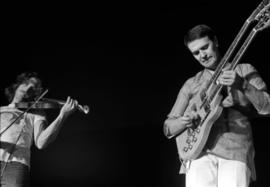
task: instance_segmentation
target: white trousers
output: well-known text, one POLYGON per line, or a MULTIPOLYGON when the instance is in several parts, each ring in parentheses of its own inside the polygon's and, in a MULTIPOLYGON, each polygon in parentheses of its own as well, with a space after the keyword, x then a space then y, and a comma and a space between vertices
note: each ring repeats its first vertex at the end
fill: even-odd
POLYGON ((250 171, 246 164, 242 162, 238 161, 228 160, 218 157, 214 155, 209 154, 202 157, 191 162, 188 170, 186 174, 186 187, 248 187, 250 179, 250 171))

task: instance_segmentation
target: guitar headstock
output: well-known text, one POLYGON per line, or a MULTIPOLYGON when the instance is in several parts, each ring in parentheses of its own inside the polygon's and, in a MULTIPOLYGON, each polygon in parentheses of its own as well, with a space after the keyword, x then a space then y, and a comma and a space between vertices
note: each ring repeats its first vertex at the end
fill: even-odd
POLYGON ((268 0, 268 3, 258 14, 255 18, 258 22, 254 29, 257 31, 259 31, 263 30, 268 27, 270 26, 270 3, 268 0))
POLYGON ((252 13, 247 20, 248 22, 252 22, 257 20, 257 18, 261 13, 268 5, 269 8, 270 0, 262 0, 262 1, 252 13))

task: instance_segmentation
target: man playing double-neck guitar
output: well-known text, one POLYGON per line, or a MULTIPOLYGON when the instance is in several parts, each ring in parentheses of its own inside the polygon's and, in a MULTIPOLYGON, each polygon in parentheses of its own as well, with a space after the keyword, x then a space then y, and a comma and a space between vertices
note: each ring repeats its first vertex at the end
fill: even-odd
POLYGON ((249 64, 239 64, 233 69, 229 69, 230 63, 223 67, 221 73, 215 81, 215 86, 222 85, 222 91, 215 97, 221 97, 220 102, 216 104, 223 109, 214 109, 212 104, 205 106, 203 114, 207 113, 206 118, 209 118, 208 111, 214 110, 218 111, 218 115, 213 115, 214 120, 205 121, 213 123, 207 137, 202 137, 200 141, 206 141, 202 148, 199 152, 194 151, 196 144, 204 130, 202 126, 207 125, 202 122, 201 115, 203 113, 198 112, 200 104, 206 98, 209 93, 202 91, 207 88, 212 77, 221 60, 221 56, 218 49, 218 41, 212 29, 205 25, 197 25, 188 32, 184 39, 185 44, 194 57, 205 69, 188 79, 181 88, 175 103, 164 124, 164 132, 167 137, 176 137, 176 141, 180 159, 182 163, 180 173, 186 173, 186 187, 248 187, 250 180, 255 180, 254 151, 251 128, 249 118, 253 113, 265 115, 270 113, 270 97, 266 90, 266 86, 259 74, 253 66, 249 64), (186 139, 180 138, 183 131, 187 134, 186 139))

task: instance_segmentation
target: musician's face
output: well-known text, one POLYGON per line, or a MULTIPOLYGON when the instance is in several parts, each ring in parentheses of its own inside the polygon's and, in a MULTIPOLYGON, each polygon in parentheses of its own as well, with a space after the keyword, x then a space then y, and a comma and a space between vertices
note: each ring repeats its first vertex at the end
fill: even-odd
POLYGON ((187 44, 188 48, 191 52, 195 59, 203 66, 207 68, 213 69, 216 67, 219 56, 219 54, 217 46, 217 41, 211 41, 207 35, 206 37, 200 38, 192 41, 187 44))
POLYGON ((15 93, 14 97, 13 102, 18 103, 16 102, 21 102, 28 99, 32 97, 34 92, 36 88, 38 83, 37 79, 32 77, 28 80, 20 84, 16 90, 15 93))

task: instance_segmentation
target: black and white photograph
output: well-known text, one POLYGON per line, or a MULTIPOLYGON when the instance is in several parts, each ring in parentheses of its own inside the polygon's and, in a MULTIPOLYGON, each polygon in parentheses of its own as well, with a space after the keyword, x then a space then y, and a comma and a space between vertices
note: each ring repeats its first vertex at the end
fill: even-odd
POLYGON ((159 187, 262 187, 268 185, 269 152, 268 139, 270 127, 270 76, 269 72, 270 12, 270 0, 238 1, 229 0, 225 1, 204 0, 182 1, 140 1, 77 1, 9 2, 2 7, 4 12, 2 22, 3 54, 0 77, 0 134, 1 187, 80 187, 140 187, 144 186, 159 187))

